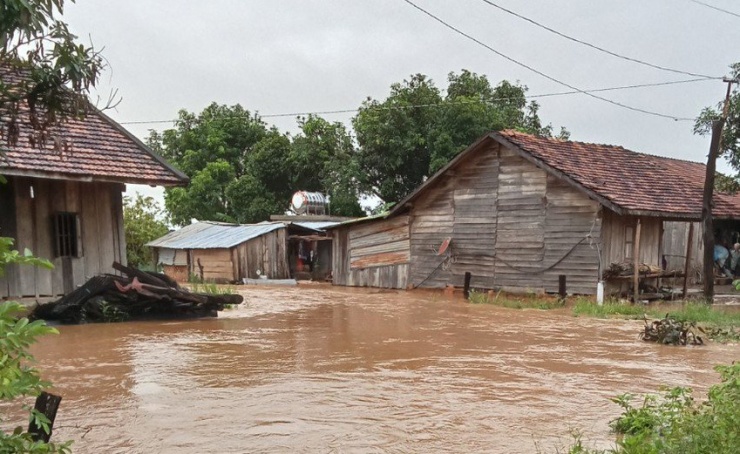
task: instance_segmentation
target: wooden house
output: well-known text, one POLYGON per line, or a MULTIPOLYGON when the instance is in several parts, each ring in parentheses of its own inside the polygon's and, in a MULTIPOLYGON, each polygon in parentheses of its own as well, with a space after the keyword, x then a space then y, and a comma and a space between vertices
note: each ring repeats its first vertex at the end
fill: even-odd
MULTIPOLYGON (((339 285, 401 288, 461 286, 466 272, 472 273, 472 285, 476 288, 557 292, 559 275, 565 275, 570 293, 593 294, 608 265, 629 260, 664 268, 668 265, 684 267, 688 249, 691 269, 700 268, 700 219, 705 168, 703 164, 633 152, 620 147, 543 138, 508 130, 486 135, 460 154, 386 214, 333 226, 334 248, 334 283, 339 285)), ((740 197, 717 192, 714 199, 714 214, 721 229, 740 232, 740 197)))
POLYGON ((116 261, 126 264, 126 245, 123 227, 122 194, 126 184, 169 185, 187 184, 187 177, 154 153, 138 139, 106 115, 92 107, 85 119, 71 119, 49 132, 52 138, 46 146, 31 146, 28 139, 31 131, 22 125, 18 142, 14 146, 0 143, 0 172, 7 180, 7 184, 0 184, 0 236, 16 238, 15 247, 21 251, 29 249, 37 256, 50 259, 54 265, 53 270, 30 267, 9 266, 0 280, 0 299, 54 297, 67 293, 94 275, 114 272, 111 264, 116 261))
MULTIPOLYGON (((291 245, 295 239, 308 238, 315 240, 325 237, 320 225, 280 222, 265 222, 257 224, 232 224, 206 221, 192 224, 170 233, 146 245, 153 248, 156 264, 163 267, 164 273, 180 282, 188 281, 192 276, 206 281, 223 283, 242 282, 246 279, 257 279, 263 277, 270 279, 286 279, 295 277, 298 261, 289 253, 292 249, 291 245)), ((326 262, 330 265, 330 258, 326 257, 326 262)), ((326 272, 331 273, 330 267, 326 272)))

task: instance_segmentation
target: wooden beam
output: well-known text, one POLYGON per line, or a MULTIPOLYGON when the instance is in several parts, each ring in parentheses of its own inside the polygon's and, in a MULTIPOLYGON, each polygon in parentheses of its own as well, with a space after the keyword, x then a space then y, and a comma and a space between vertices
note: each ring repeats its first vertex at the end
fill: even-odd
POLYGON ((689 270, 691 258, 692 242, 693 242, 694 224, 689 222, 689 228, 688 233, 686 254, 684 270, 684 276, 682 296, 683 299, 686 299, 687 295, 688 283, 689 270))
POLYGON ((637 303, 639 295, 639 259, 640 245, 641 223, 641 219, 637 217, 637 221, 634 234, 633 251, 633 264, 634 268, 633 277, 633 302, 637 303))

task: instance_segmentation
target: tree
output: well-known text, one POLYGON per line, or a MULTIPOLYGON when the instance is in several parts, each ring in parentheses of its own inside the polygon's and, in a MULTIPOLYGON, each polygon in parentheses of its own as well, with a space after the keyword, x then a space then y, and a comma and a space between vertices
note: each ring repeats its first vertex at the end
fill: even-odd
MULTIPOLYGON (((738 84, 735 84, 731 96, 730 103, 730 107, 727 120, 725 124, 722 136, 722 148, 720 151, 721 156, 724 156, 736 171, 740 172, 740 88, 738 84)), ((708 107, 702 110, 694 125, 694 133, 702 135, 706 135, 711 134, 713 120, 719 120, 724 102, 723 99, 716 107, 708 107)), ((736 63, 730 66, 731 70, 731 77, 736 80, 740 79, 740 63, 736 63)))
POLYGON ((293 140, 290 155, 290 164, 294 175, 293 186, 297 189, 322 192, 330 197, 330 212, 335 215, 348 216, 365 216, 359 202, 359 195, 357 189, 357 168, 355 158, 355 149, 352 138, 342 123, 338 122, 331 123, 320 117, 312 115, 298 120, 301 131, 293 140))
MULTIPOLYGON (((41 380, 39 371, 32 366, 33 357, 28 351, 31 344, 40 336, 57 332, 53 328, 46 326, 43 321, 29 322, 28 318, 18 316, 26 309, 19 304, 14 302, 1 302, 0 307, 0 403, 17 404, 19 399, 35 396, 50 386, 49 382, 41 380)), ((9 433, 0 428, 0 453, 69 453, 69 442, 59 445, 33 440, 31 435, 21 425, 9 433)), ((13 249, 13 239, 0 237, 0 276, 2 276, 6 267, 11 264, 39 266, 52 269, 52 264, 48 261, 34 257, 29 249, 22 253, 13 249)), ((49 433, 49 420, 41 413, 24 403, 23 409, 28 412, 30 419, 49 433)), ((4 417, 0 417, 0 426, 5 427, 8 422, 4 417)))
POLYGON ((147 197, 137 194, 136 198, 124 197, 123 217, 126 242, 127 258, 129 266, 139 267, 146 266, 152 263, 152 252, 145 244, 168 233, 169 229, 166 223, 162 220, 163 212, 152 197, 147 197))
POLYGON ((177 225, 187 225, 193 219, 243 223, 252 223, 267 220, 271 214, 282 214, 288 207, 292 193, 298 190, 320 191, 329 195, 332 201, 332 212, 336 214, 363 215, 359 203, 353 171, 356 167, 352 158, 354 150, 351 137, 340 123, 330 123, 318 117, 299 118, 300 133, 293 138, 273 127, 269 128, 260 118, 238 105, 229 107, 213 103, 197 115, 182 110, 175 128, 160 133, 151 132, 147 145, 170 160, 191 178, 191 184, 186 188, 167 189, 165 197, 165 205, 172 222, 177 225))
MULTIPOLYGON (((5 118, 0 125, 0 134, 11 147, 18 141, 22 125, 32 127, 28 139, 32 146, 42 146, 51 136, 51 128, 70 117, 84 116, 89 107, 88 95, 104 67, 102 57, 92 48, 78 43, 76 36, 69 31, 67 24, 56 17, 63 12, 64 0, 4 0, 0 6, 0 110, 5 118), (28 109, 28 116, 24 114, 25 105, 28 109)), ((61 141, 54 140, 55 146, 63 145, 61 141)))
POLYGON ((240 105, 228 106, 213 103, 197 115, 181 109, 175 128, 159 133, 151 131, 147 144, 173 163, 192 179, 188 188, 174 188, 166 190, 165 205, 173 223, 177 225, 188 225, 192 218, 226 222, 246 222, 256 220, 244 217, 244 206, 231 201, 231 197, 235 192, 236 182, 243 178, 252 179, 249 161, 258 144, 268 136, 267 126, 257 115, 253 115, 240 105))
MULTIPOLYGON (((527 102, 525 95, 528 87, 503 81, 493 88, 486 76, 463 70, 459 73, 448 74, 448 87, 444 96, 428 77, 418 74, 403 82, 391 85, 391 94, 382 102, 371 99, 365 101, 353 121, 359 147, 356 159, 358 167, 358 181, 362 191, 375 195, 385 202, 397 202, 410 192, 462 150, 488 131, 510 128, 542 136, 552 136, 552 125, 543 126, 538 114, 539 107, 536 102, 527 102)), ((567 139, 568 132, 563 129, 559 135, 567 139)))

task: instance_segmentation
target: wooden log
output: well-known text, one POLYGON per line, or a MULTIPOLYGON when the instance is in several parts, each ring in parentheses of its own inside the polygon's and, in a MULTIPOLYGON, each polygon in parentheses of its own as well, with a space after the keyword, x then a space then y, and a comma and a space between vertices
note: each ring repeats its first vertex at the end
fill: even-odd
POLYGON ((48 433, 39 425, 32 419, 29 424, 28 433, 30 433, 34 441, 43 441, 44 443, 48 443, 52 434, 53 425, 62 397, 45 392, 42 391, 36 400, 34 409, 45 416, 49 420, 48 433))

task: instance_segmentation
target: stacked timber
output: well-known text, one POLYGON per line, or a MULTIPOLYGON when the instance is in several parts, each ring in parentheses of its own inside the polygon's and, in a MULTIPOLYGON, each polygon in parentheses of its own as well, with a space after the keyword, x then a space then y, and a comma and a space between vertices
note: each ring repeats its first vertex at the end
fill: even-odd
POLYGON ((29 318, 66 323, 114 322, 158 318, 181 318, 214 317, 228 305, 239 305, 243 300, 242 295, 194 293, 179 287, 177 283, 163 274, 146 272, 114 263, 113 268, 121 272, 123 276, 107 274, 95 276, 72 292, 53 302, 37 306, 31 314, 29 318))

